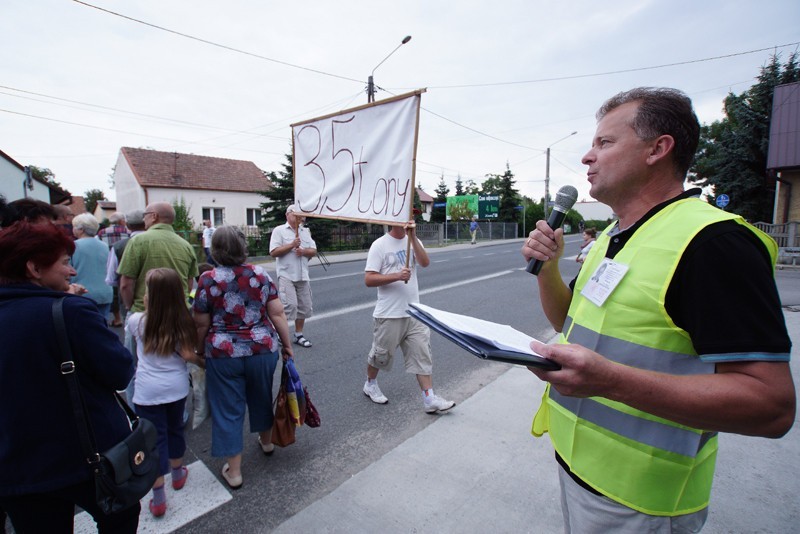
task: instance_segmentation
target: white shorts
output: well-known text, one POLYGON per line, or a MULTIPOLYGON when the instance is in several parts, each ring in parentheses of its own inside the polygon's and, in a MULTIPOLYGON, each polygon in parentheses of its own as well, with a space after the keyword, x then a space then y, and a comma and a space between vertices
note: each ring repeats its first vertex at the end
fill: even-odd
POLYGON ((421 375, 432 375, 432 361, 430 345, 430 331, 427 326, 408 316, 407 318, 373 318, 373 343, 368 358, 368 364, 378 369, 391 370, 395 350, 400 347, 403 353, 406 372, 421 375))
POLYGON ((278 281, 279 295, 281 301, 284 306, 285 313, 288 321, 293 321, 299 318, 304 319, 311 317, 313 313, 311 288, 309 281, 298 281, 294 282, 285 277, 280 277, 278 281))

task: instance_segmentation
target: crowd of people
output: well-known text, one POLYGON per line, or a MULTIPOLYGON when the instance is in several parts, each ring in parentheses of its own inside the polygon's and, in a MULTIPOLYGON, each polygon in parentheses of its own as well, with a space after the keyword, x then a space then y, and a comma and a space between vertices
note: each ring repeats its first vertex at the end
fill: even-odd
POLYGON ((31 198, 7 203, 0 198, 0 317, 16 327, 1 329, 0 342, 4 347, 0 361, 0 397, 5 407, 0 416, 0 464, 0 523, 5 524, 5 512, 18 532, 71 532, 75 505, 92 515, 100 532, 137 532, 139 505, 106 516, 95 501, 94 477, 83 455, 67 387, 58 365, 61 352, 55 335, 41 335, 56 328, 49 309, 57 299, 65 298, 63 309, 83 404, 86 408, 96 448, 102 452, 126 437, 130 430, 128 419, 113 393, 124 390, 137 415, 152 421, 157 429, 160 467, 149 501, 149 511, 158 518, 167 512, 165 476, 169 474, 173 490, 182 490, 190 474, 183 462, 185 448, 185 405, 190 392, 187 361, 207 368, 208 400, 212 410, 212 453, 227 460, 220 475, 232 489, 241 487, 242 426, 246 409, 250 416, 250 431, 258 434, 258 444, 266 455, 272 453, 272 378, 280 354, 285 359, 292 357, 292 340, 276 284, 262 268, 246 263, 247 245, 241 230, 226 225, 212 233, 209 252, 216 265, 199 265, 193 248, 173 231, 174 209, 166 202, 156 202, 139 211, 114 217, 113 225, 100 232, 98 220, 88 213, 66 218, 61 209, 31 198), (112 313, 113 288, 117 288, 120 316, 112 313), (119 326, 125 318, 124 343, 110 326, 119 326), (232 298, 242 306, 228 306, 232 298), (42 514, 42 505, 53 513, 42 514))

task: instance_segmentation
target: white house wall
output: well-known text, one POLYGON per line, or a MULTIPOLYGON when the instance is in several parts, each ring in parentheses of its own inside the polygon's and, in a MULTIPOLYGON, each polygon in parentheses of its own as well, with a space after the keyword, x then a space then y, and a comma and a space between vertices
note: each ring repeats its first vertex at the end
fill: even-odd
POLYGON ((23 189, 23 182, 25 178, 25 172, 2 157, 0 157, 0 193, 5 197, 8 202, 27 197, 30 197, 50 204, 50 191, 47 186, 36 180, 32 180, 33 190, 23 189))
MULTIPOLYGON (((177 189, 161 188, 148 188, 147 193, 148 203, 159 202, 166 202, 173 204, 182 198, 196 227, 202 225, 202 208, 208 208, 223 209, 224 223, 237 226, 246 226, 246 209, 251 208, 258 209, 260 205, 266 198, 256 193, 229 192, 221 191, 177 189)), ((144 209, 144 201, 141 205, 131 209, 144 209)))
POLYGON ((143 188, 139 185, 126 159, 120 151, 114 172, 114 186, 116 193, 116 202, 117 210, 125 214, 134 210, 143 210, 147 202, 143 188))

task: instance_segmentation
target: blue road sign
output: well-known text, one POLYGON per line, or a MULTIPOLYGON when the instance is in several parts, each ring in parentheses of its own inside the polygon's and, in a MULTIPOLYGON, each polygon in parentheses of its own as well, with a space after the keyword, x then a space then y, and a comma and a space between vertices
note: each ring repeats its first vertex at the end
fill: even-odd
POLYGON ((445 202, 434 202, 433 207, 438 208, 442 207, 446 207, 447 203, 445 202))
POLYGON ((724 209, 730 202, 730 197, 726 194, 721 194, 716 197, 716 205, 720 208, 724 209))

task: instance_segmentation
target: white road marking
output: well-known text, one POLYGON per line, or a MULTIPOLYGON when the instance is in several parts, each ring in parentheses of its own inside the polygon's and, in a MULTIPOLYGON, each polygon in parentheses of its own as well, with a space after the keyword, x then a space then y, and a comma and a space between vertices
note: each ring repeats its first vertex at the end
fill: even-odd
MULTIPOLYGON (((420 295, 424 295, 478 282, 510 274, 515 271, 511 270, 505 270, 492 274, 443 285, 420 291, 420 295)), ((319 314, 315 314, 313 317, 306 319, 306 323, 333 317, 337 317, 347 313, 357 312, 365 309, 374 308, 376 302, 373 299, 369 302, 334 310, 319 314)))

